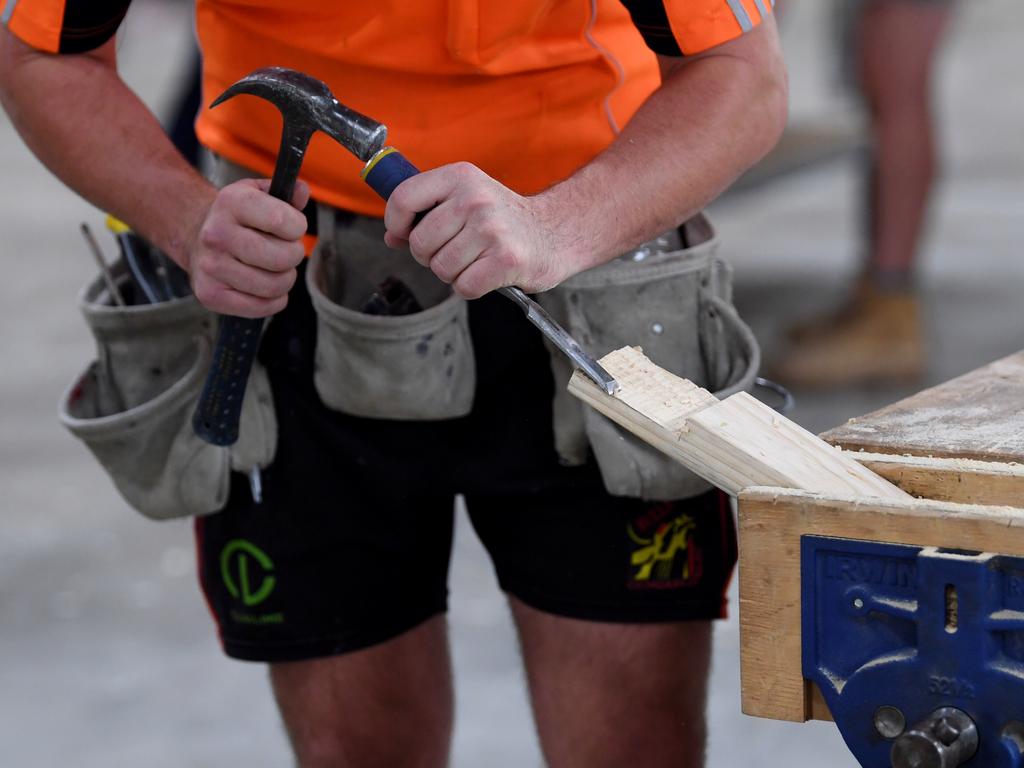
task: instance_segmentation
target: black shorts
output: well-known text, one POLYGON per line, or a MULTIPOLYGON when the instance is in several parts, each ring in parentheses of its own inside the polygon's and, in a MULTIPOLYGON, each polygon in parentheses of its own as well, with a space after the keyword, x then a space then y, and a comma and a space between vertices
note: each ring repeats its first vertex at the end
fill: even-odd
POLYGON ((563 616, 610 622, 659 622, 723 617, 726 592, 736 558, 735 534, 729 500, 717 490, 685 501, 654 503, 608 496, 593 463, 580 467, 562 467, 554 451, 551 421, 552 376, 542 338, 512 303, 494 294, 469 304, 478 383, 473 412, 468 417, 441 422, 392 422, 352 417, 328 410, 313 389, 314 315, 300 277, 286 310, 269 325, 260 353, 271 377, 279 426, 277 457, 263 473, 263 504, 253 504, 246 477, 233 474, 230 501, 223 512, 196 520, 201 582, 227 654, 242 659, 280 662, 343 653, 383 642, 446 610, 454 495, 464 494, 472 524, 491 556, 501 588, 537 609, 563 616))

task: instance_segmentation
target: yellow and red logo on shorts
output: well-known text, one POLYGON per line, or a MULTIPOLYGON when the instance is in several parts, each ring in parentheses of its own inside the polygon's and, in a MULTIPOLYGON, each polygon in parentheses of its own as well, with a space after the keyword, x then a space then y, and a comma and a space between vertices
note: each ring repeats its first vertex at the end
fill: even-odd
POLYGON ((698 525, 691 515, 684 513, 672 516, 674 509, 671 503, 655 504, 627 525, 627 533, 631 542, 629 587, 635 589, 662 589, 691 586, 699 582, 703 572, 702 553, 694 537, 698 525))

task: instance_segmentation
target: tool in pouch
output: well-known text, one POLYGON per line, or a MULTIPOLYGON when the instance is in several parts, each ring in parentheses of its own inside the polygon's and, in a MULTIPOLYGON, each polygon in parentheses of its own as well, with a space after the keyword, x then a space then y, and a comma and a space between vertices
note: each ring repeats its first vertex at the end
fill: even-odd
MULTIPOLYGON (((94 357, 72 381, 59 400, 58 413, 62 425, 90 451, 128 505, 147 518, 157 520, 210 514, 222 508, 227 498, 231 459, 225 451, 204 443, 193 434, 189 418, 209 363, 211 314, 192 297, 186 278, 176 283, 173 271, 168 276, 173 294, 151 302, 128 261, 125 239, 134 254, 155 263, 156 250, 141 236, 118 224, 119 257, 109 264, 87 223, 80 227, 100 271, 79 292, 78 305, 95 345, 94 357)), ((158 291, 163 283, 154 265, 152 273, 158 291)))
MULTIPOLYGON (((126 224, 109 213, 105 222, 108 230, 115 236, 123 259, 128 269, 134 304, 157 304, 192 294, 187 274, 160 251, 136 233, 126 224)), ((251 496, 257 504, 262 502, 262 477, 259 465, 249 468, 248 474, 251 496)))
POLYGON ((114 234, 119 246, 121 254, 127 265, 132 279, 132 286, 140 295, 136 297, 136 303, 145 303, 154 304, 189 295, 191 291, 186 273, 182 269, 172 262, 159 250, 138 235, 126 224, 112 215, 107 214, 106 225, 109 231, 114 234))
MULTIPOLYGON (((366 164, 362 177, 385 200, 401 182, 420 172, 395 149, 382 147, 388 130, 385 126, 339 103, 324 83, 300 72, 278 67, 257 69, 230 87, 210 105, 215 106, 238 94, 246 93, 267 99, 281 110, 283 121, 281 144, 270 188, 271 196, 290 201, 308 143, 314 131, 319 130, 333 138, 366 164)), ((231 445, 237 440, 239 419, 246 383, 255 358, 264 321, 222 315, 212 362, 193 420, 193 427, 199 438, 216 445, 231 445)), ((507 287, 498 290, 523 308, 528 319, 581 369, 610 395, 618 390, 618 382, 537 304, 518 288, 507 287)))

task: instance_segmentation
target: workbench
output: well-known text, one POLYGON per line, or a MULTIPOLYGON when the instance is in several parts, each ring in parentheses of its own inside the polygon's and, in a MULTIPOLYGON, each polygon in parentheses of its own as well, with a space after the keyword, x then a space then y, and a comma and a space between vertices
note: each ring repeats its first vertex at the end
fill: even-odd
POLYGON ((750 715, 792 721, 835 719, 856 758, 868 768, 976 765, 990 768, 1024 766, 1024 351, 829 430, 820 437, 917 498, 907 500, 835 495, 769 487, 747 488, 739 494, 742 711, 750 715))

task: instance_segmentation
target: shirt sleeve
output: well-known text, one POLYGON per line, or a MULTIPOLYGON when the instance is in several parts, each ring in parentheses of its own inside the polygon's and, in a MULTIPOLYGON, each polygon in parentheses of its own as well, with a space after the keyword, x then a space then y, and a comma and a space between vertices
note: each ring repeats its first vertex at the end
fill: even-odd
POLYGON ((735 38, 751 30, 772 12, 775 0, 621 0, 649 48, 656 53, 667 56, 693 55, 735 38))
POLYGON ((109 40, 115 33, 126 13, 131 0, 0 0, 0 22, 24 43, 39 50, 52 53, 82 53, 95 49, 109 40))

